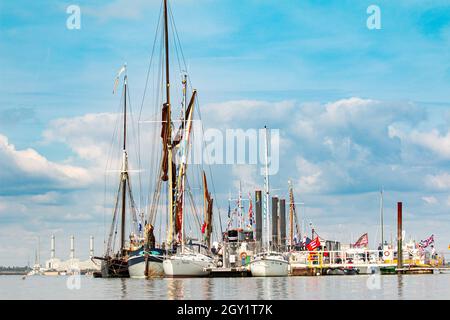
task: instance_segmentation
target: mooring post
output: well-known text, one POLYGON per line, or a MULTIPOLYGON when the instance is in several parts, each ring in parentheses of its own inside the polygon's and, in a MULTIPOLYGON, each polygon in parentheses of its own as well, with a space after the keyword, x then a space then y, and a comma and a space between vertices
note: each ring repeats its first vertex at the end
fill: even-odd
POLYGON ((397 231, 398 246, 397 251, 397 268, 400 269, 403 267, 403 262, 402 243, 402 202, 398 202, 397 205, 397 222, 398 226, 397 231))

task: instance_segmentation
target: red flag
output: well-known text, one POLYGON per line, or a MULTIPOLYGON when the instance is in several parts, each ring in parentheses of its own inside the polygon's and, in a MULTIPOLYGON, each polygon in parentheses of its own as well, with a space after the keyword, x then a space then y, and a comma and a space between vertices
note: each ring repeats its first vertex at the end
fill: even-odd
POLYGON ((357 248, 364 247, 368 246, 368 234, 366 233, 359 238, 353 246, 353 247, 357 248))
POLYGON ((313 251, 318 247, 320 246, 320 242, 319 237, 317 237, 313 240, 306 246, 309 251, 313 251))
POLYGON ((206 220, 202 226, 202 229, 201 230, 202 234, 206 232, 205 231, 207 225, 206 220))

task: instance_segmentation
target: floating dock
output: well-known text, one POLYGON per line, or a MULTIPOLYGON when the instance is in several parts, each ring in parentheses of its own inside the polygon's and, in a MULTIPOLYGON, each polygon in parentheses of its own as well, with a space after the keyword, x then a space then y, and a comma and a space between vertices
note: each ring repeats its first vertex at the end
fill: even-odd
POLYGON ((226 268, 220 267, 222 268, 205 268, 204 270, 209 272, 210 277, 250 277, 251 275, 250 269, 249 271, 247 267, 236 267, 226 268))

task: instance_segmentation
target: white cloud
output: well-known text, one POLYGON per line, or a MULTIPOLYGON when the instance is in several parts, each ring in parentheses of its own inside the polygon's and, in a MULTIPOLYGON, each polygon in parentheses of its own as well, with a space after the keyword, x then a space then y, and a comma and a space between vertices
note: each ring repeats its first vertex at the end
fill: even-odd
POLYGON ((118 117, 118 114, 108 113, 100 113, 96 114, 87 114, 82 116, 70 118, 63 118, 57 119, 51 122, 48 129, 44 131, 43 135, 45 143, 59 142, 64 143, 69 146, 72 150, 79 158, 97 163, 102 163, 103 167, 105 165, 107 156, 111 145, 111 140, 118 117))
POLYGON ((406 130, 392 126, 389 129, 389 133, 391 137, 396 137, 402 140, 403 143, 407 143, 419 146, 423 148, 432 152, 441 158, 446 159, 446 160, 450 159, 450 130, 445 134, 441 134, 438 130, 434 129, 427 132, 423 132, 416 130, 412 130, 409 132, 405 132, 406 130))
POLYGON ((438 203, 438 199, 437 201, 436 197, 432 196, 425 196, 423 197, 422 198, 422 199, 425 203, 430 204, 436 204, 438 203))
POLYGON ((428 187, 433 190, 439 190, 443 191, 450 190, 450 174, 445 172, 444 173, 432 175, 427 175, 425 178, 425 182, 428 187))
POLYGON ((84 168, 70 165, 53 162, 49 160, 35 150, 30 148, 22 150, 17 150, 14 145, 9 143, 8 139, 5 135, 0 135, 0 163, 3 169, 0 173, 0 179, 2 182, 2 192, 14 192, 14 190, 21 190, 21 192, 27 192, 27 186, 35 190, 49 188, 78 188, 83 187, 89 184, 91 180, 90 176, 84 168))
POLYGON ((293 111, 296 105, 295 101, 288 100, 277 102, 272 102, 257 100, 235 100, 226 102, 206 104, 203 108, 204 118, 206 126, 216 125, 220 125, 221 128, 226 127, 241 127, 246 124, 244 127, 260 122, 258 127, 263 127, 264 123, 260 121, 266 119, 284 121, 293 111))

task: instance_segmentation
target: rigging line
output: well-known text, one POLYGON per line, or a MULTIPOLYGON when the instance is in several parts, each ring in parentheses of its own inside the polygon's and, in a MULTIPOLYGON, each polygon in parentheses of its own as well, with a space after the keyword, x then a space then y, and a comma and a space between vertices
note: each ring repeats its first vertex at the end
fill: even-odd
MULTIPOLYGON (((217 195, 214 181, 211 166, 209 165, 208 167, 209 175, 211 179, 213 195, 217 200, 217 195)), ((221 211, 217 201, 215 201, 214 205, 215 205, 218 212, 219 222, 221 234, 223 233, 223 229, 221 215, 221 211)), ((197 92, 197 97, 195 102, 197 106, 197 111, 200 119, 201 120, 201 116, 199 104, 199 96, 197 92)), ((200 121, 201 125, 201 129, 204 134, 205 129, 202 121, 201 121, 200 121)), ((205 149, 206 147, 206 143, 202 138, 203 146, 205 149)), ((210 163, 208 154, 206 154, 208 163, 210 163)))
MULTIPOLYGON (((156 41, 158 37, 158 32, 161 24, 162 8, 162 1, 161 3, 157 26, 155 33, 153 42, 151 55, 147 71, 145 86, 140 108, 139 117, 139 122, 142 118, 142 114, 143 106, 145 101, 146 93, 148 88, 148 84, 150 76, 151 68, 153 64, 154 55, 156 47, 156 41)), ((138 123, 138 143, 139 149, 140 151, 141 146, 140 133, 140 123, 138 123)), ((140 158, 141 153, 139 152, 139 166, 141 166, 141 156, 140 158)), ((150 168, 151 166, 151 160, 153 159, 150 159, 150 168)), ((147 197, 147 204, 148 202, 149 199, 147 197)), ((148 208, 146 203, 145 208, 148 208)), ((150 183, 149 183, 149 189, 150 187, 150 183)))
POLYGON ((158 20, 157 27, 154 38, 153 42, 151 55, 149 63, 147 72, 146 79, 143 96, 140 109, 139 118, 141 120, 141 116, 147 90, 149 77, 155 50, 156 46, 156 42, 159 28, 160 28, 161 23, 162 9, 163 5, 162 2, 161 2, 158 20))
MULTIPOLYGON (((128 99, 129 113, 131 122, 133 141, 139 141, 136 136, 135 120, 134 119, 132 106, 131 101, 131 93, 129 82, 127 82, 128 96, 127 94, 128 99)), ((142 187, 141 174, 140 153, 139 146, 138 148, 135 144, 134 152, 136 153, 136 158, 138 161, 138 175, 139 195, 139 210, 141 210, 142 198, 142 187)))
POLYGON ((187 71, 187 67, 184 55, 182 48, 181 43, 176 26, 176 25, 172 10, 170 3, 169 4, 169 11, 171 19, 173 22, 173 28, 175 32, 176 38, 179 44, 180 48, 181 55, 185 69, 186 67, 186 73, 187 71))
POLYGON ((195 205, 195 201, 192 193, 191 190, 188 180, 186 180, 186 184, 187 190, 185 191, 188 191, 189 199, 191 200, 191 204, 194 215, 198 223, 199 229, 201 229, 201 222, 199 219, 196 206, 195 205))
POLYGON ((175 49, 177 60, 180 73, 181 72, 183 71, 180 60, 178 49, 178 44, 176 40, 174 29, 175 28, 174 23, 175 25, 174 19, 172 14, 170 14, 170 19, 169 19, 171 23, 172 29, 173 40, 173 44, 175 49))
MULTIPOLYGON (((104 216, 104 246, 105 252, 107 248, 106 235, 106 222, 105 218, 107 213, 106 197, 108 180, 107 172, 110 165, 110 160, 112 160, 113 148, 114 142, 118 136, 119 118, 118 116, 116 118, 115 125, 108 150, 108 155, 105 166, 104 181, 104 201, 103 205, 104 211, 103 218, 104 216)), ((120 111, 122 106, 120 100, 117 108, 116 115, 120 115, 120 111)))
MULTIPOLYGON (((119 196, 118 196, 121 190, 122 186, 122 184, 119 184, 119 189, 118 187, 117 195, 114 208, 113 215, 113 220, 111 225, 110 232, 108 238, 108 243, 106 253, 109 257, 110 254, 112 242, 111 243, 112 239, 113 233, 117 234, 117 232, 114 232, 116 228, 117 214, 118 210, 119 196)), ((114 243, 115 241, 115 236, 114 238, 114 243)))
MULTIPOLYGON (((157 111, 156 110, 156 114, 161 114, 159 109, 162 102, 160 101, 162 96, 162 88, 163 74, 162 70, 163 60, 163 47, 162 43, 163 41, 164 31, 162 27, 160 30, 159 54, 159 58, 158 69, 153 79, 153 87, 156 87, 156 93, 154 97, 154 107, 157 111)), ((155 193, 157 193, 159 188, 158 183, 160 173, 158 173, 155 184, 151 173, 149 176, 149 187, 147 197, 147 202, 146 206, 147 210, 147 218, 151 215, 151 209, 154 204, 151 201, 151 194, 153 194, 153 200, 155 197, 155 193)), ((157 143, 151 143, 150 164, 149 162, 150 168, 154 168, 155 162, 159 164, 160 160, 158 156, 159 156, 159 152, 154 152, 157 147, 157 143)), ((151 126, 151 136, 156 138, 158 137, 157 132, 158 126, 151 126)), ((154 45, 156 48, 156 43, 154 45)))

